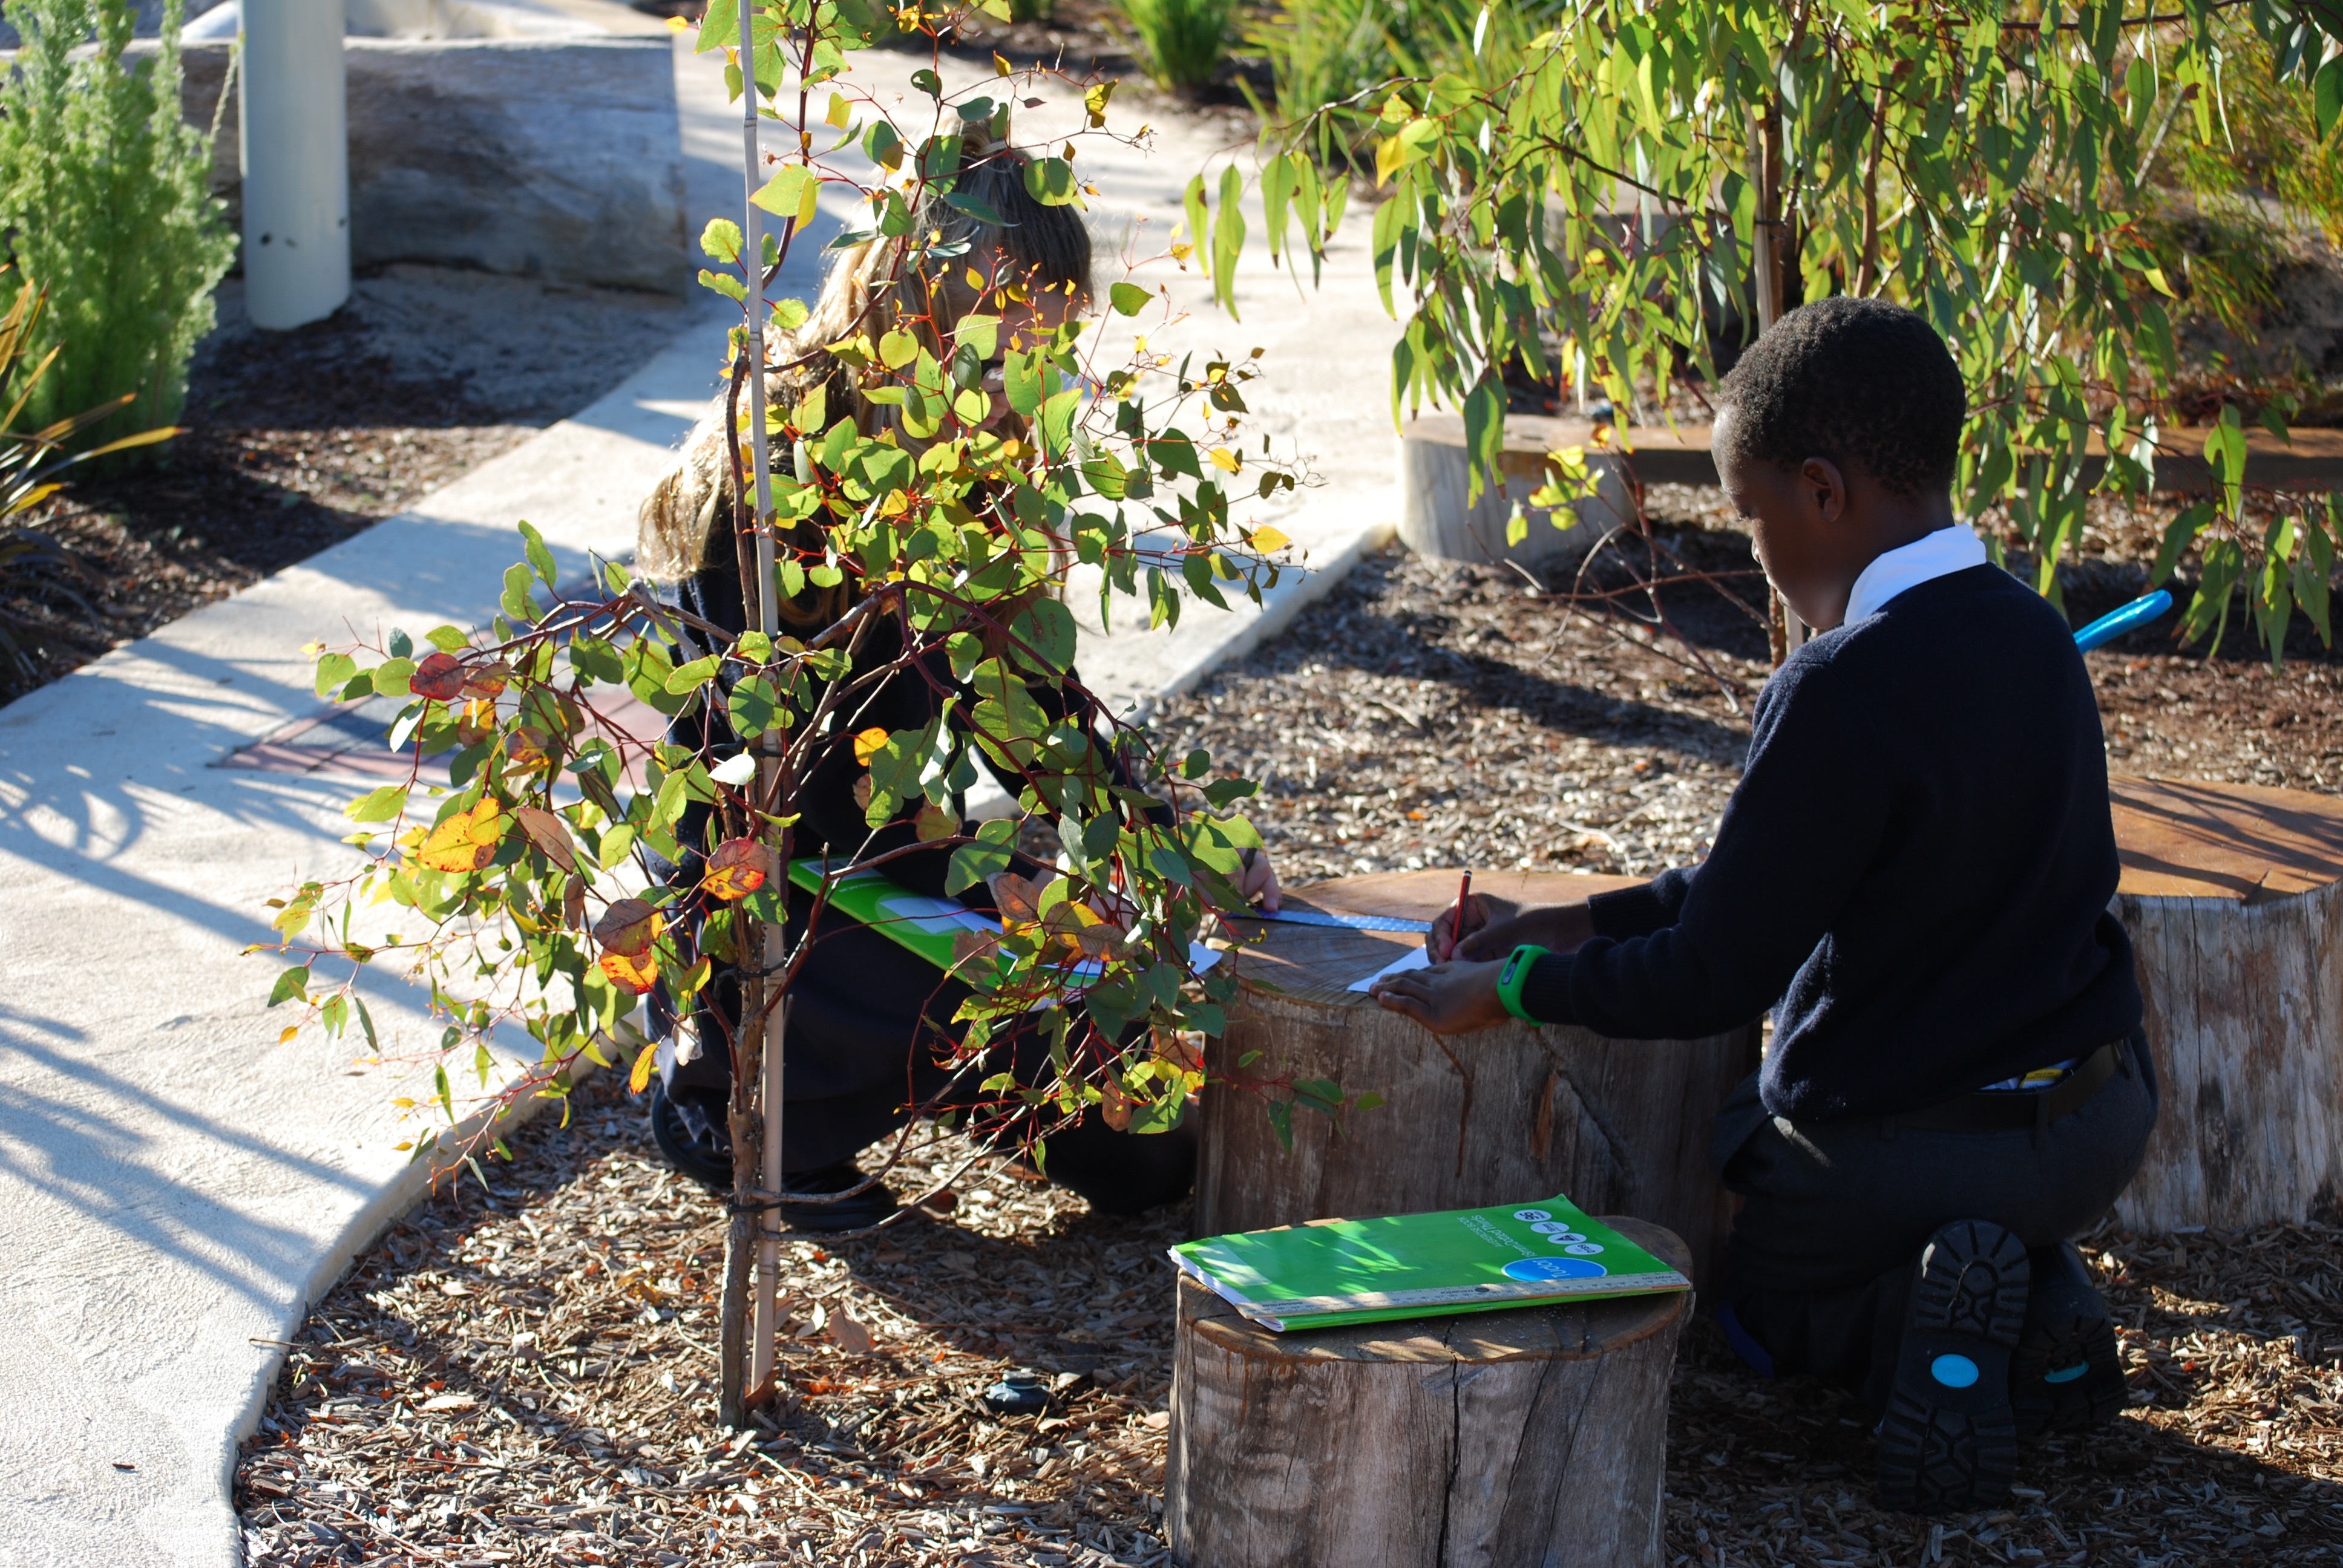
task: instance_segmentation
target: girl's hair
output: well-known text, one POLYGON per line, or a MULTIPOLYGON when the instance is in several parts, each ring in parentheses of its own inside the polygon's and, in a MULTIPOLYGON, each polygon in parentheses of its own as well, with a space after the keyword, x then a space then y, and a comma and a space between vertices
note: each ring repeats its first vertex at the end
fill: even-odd
MULTIPOLYGON (((956 206, 930 189, 916 211, 910 237, 872 239, 843 251, 832 264, 804 323, 792 332, 768 336, 768 406, 785 409, 823 386, 829 419, 850 417, 865 434, 874 435, 892 423, 898 409, 868 402, 858 373, 825 350, 827 345, 860 335, 874 340, 906 322, 938 352, 960 318, 976 308, 980 293, 966 278, 971 266, 989 274, 988 256, 1001 256, 1016 282, 1089 296, 1092 244, 1075 208, 1041 204, 1026 187, 1027 156, 997 142, 987 122, 964 126, 960 169, 951 193, 968 203, 956 206), (994 225, 968 211, 971 206, 1005 220, 994 225), (910 263, 914 240, 922 243, 917 267, 910 263)), ((636 573, 657 581, 677 582, 715 560, 730 560, 733 527, 725 397, 719 393, 694 427, 675 465, 658 483, 640 508, 636 573)), ((807 607, 808 618, 828 618, 830 606, 807 607)))

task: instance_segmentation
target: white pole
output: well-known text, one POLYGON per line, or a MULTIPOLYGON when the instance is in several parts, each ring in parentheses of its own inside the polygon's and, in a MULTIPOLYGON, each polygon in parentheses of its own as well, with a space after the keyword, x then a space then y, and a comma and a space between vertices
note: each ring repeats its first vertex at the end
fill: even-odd
POLYGON ((350 290, 347 115, 342 0, 242 0, 240 122, 246 309, 256 327, 280 331, 328 317, 347 299, 350 290))

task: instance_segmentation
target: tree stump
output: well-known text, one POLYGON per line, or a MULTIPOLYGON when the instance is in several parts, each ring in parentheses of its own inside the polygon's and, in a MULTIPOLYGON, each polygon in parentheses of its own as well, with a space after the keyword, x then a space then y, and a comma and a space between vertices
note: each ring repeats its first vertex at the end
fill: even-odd
POLYGON ((2140 1172, 2116 1205, 2119 1223, 2159 1232, 2183 1226, 2232 1227, 2300 1220, 2334 1210, 2343 1191, 2343 801, 2298 791, 2236 785, 2114 778, 2111 788, 2123 872, 2115 908, 2134 941, 2147 1008, 2146 1030, 2162 1089, 2161 1112, 2140 1172))
POLYGON ((1554 563, 1574 565, 1590 551, 1608 531, 1632 522, 1636 514, 1617 457, 1589 449, 1588 464, 1598 478, 1597 490, 1565 512, 1526 507, 1527 498, 1551 477, 1547 457, 1555 421, 1509 415, 1500 465, 1507 493, 1500 496, 1493 483, 1485 484, 1477 500, 1469 503, 1471 463, 1463 417, 1433 412, 1413 417, 1403 431, 1400 449, 1400 539, 1411 551, 1430 557, 1489 563, 1509 560, 1526 567, 1554 563), (1523 502, 1529 528, 1519 545, 1506 539, 1515 502, 1523 502))
MULTIPOLYGON (((1199 1235, 1274 1227, 1314 1219, 1461 1209, 1564 1194, 1588 1213, 1625 1212, 1666 1227, 1690 1244, 1695 1282, 1704 1288, 1728 1224, 1727 1198, 1708 1162, 1711 1121, 1733 1087, 1759 1064, 1757 1023, 1695 1042, 1609 1040, 1582 1029, 1511 1024, 1446 1041, 1346 986, 1422 944, 1422 936, 1260 922, 1261 940, 1237 960, 1243 988, 1225 1032, 1209 1047, 1194 1225, 1199 1235), (1383 1095, 1383 1106, 1351 1114, 1342 1127, 1298 1105, 1292 1117, 1292 1149, 1284 1149, 1261 1099, 1276 1085, 1314 1079, 1383 1095)), ((1288 906, 1428 920, 1453 902, 1458 873, 1429 870, 1336 879, 1288 897, 1288 906)), ((1479 890, 1527 902, 1561 902, 1634 884, 1634 879, 1494 872, 1476 879, 1479 890)))
MULTIPOLYGON (((1276 1334, 1253 1323, 1184 1274, 1180 1282, 1166 1479, 1165 1523, 1172 1553, 1190 1568, 1643 1568, 1664 1561, 1660 1541, 1667 1399, 1676 1339, 1692 1306, 1684 1292, 1276 1334)), ((1661 1228, 1623 1217, 1604 1221, 1682 1271, 1690 1263, 1684 1242, 1661 1228)))

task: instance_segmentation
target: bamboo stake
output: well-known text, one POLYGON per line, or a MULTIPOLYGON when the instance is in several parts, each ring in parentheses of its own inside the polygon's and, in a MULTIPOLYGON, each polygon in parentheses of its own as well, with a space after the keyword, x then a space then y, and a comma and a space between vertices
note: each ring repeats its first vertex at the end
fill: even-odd
MULTIPOLYGON (((779 1170, 780 1006, 769 1006, 769 988, 779 967, 784 932, 769 923, 762 932, 760 977, 745 990, 734 1047, 734 1071, 729 1121, 732 1130, 735 1208, 729 1233, 722 1327, 720 1415, 727 1425, 744 1425, 749 1395, 769 1390, 774 1362, 779 1214, 770 1209, 754 1209, 759 1171, 779 1170), (745 1320, 749 1257, 753 1241, 756 1261, 756 1316, 753 1337, 745 1320), (763 1103, 751 1113, 751 1095, 763 1103)), ((744 192, 741 261, 746 286, 744 349, 754 490, 755 607, 759 628, 769 636, 778 628, 763 335, 763 239, 760 211, 752 199, 761 182, 752 3, 739 7, 744 192)), ((769 809, 777 793, 779 764, 769 749, 760 749, 757 799, 769 809)), ((769 1200, 779 1188, 776 1173, 763 1190, 769 1200)))

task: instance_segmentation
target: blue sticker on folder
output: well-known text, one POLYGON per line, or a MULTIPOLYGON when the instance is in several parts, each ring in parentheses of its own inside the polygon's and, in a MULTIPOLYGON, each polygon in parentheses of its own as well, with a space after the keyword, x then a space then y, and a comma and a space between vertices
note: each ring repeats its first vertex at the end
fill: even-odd
POLYGON ((1519 1282, 1554 1281, 1599 1277, 1608 1272, 1604 1265, 1584 1258, 1548 1256, 1518 1259, 1504 1264, 1503 1271, 1507 1277, 1519 1282))

